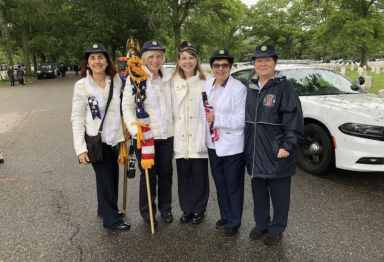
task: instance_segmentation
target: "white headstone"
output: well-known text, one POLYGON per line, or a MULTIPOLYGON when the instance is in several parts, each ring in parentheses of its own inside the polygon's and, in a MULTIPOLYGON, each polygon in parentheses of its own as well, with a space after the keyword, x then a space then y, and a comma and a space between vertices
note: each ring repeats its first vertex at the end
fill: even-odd
POLYGON ((360 66, 359 66, 357 70, 358 71, 358 75, 361 76, 362 76, 364 72, 364 68, 360 66))
POLYGON ((343 64, 343 66, 341 66, 340 71, 341 74, 345 76, 346 74, 346 68, 343 64))

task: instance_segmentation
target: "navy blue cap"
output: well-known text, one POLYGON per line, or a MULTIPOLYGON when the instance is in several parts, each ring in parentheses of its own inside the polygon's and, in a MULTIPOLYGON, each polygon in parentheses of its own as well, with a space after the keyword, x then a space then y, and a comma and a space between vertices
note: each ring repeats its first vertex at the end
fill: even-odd
POLYGON ((212 55, 209 60, 211 67, 214 61, 214 60, 219 59, 229 59, 227 60, 231 63, 229 64, 233 64, 234 61, 234 57, 231 55, 230 55, 228 50, 226 49, 219 49, 221 50, 216 50, 212 55))
POLYGON ((197 53, 197 49, 188 41, 184 41, 179 45, 178 50, 180 52, 187 50, 191 50, 192 51, 195 53, 197 53))
POLYGON ((95 53, 103 53, 107 56, 109 57, 109 54, 107 50, 100 44, 94 43, 96 44, 94 44, 90 47, 85 49, 85 53, 84 51, 86 57, 88 57, 90 54, 95 53))
POLYGON ((255 54, 252 58, 255 59, 260 58, 264 58, 271 57, 277 59, 278 57, 278 56, 273 46, 269 45, 261 45, 256 47, 255 54))
POLYGON ((144 52, 149 51, 156 51, 154 50, 165 52, 165 48, 157 41, 148 41, 146 42, 145 42, 141 50, 141 56, 144 52))

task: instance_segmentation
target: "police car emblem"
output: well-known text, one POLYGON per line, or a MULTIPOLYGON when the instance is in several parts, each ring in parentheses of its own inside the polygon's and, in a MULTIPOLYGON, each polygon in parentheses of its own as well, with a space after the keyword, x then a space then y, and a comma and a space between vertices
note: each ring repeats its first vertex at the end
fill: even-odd
POLYGON ((266 52, 268 49, 268 47, 264 45, 263 46, 262 45, 260 49, 262 52, 266 52))
POLYGON ((223 55, 225 52, 224 50, 219 50, 219 54, 223 55))
POLYGON ((98 49, 98 45, 97 44, 93 44, 93 46, 92 47, 96 49, 97 47, 98 49))
POLYGON ((276 96, 273 94, 268 94, 263 100, 263 105, 267 107, 273 107, 275 105, 276 101, 276 96))

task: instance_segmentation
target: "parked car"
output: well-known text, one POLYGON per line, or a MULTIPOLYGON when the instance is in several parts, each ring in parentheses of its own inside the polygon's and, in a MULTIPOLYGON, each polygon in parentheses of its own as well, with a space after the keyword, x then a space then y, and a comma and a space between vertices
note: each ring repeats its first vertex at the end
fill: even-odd
POLYGON ((36 70, 37 79, 50 78, 56 78, 59 74, 59 70, 57 65, 52 63, 46 63, 48 64, 43 64, 39 65, 37 71, 36 70))
MULTIPOLYGON (((327 70, 304 65, 277 65, 278 75, 287 77, 298 93, 302 104, 304 119, 304 141, 298 151, 297 162, 302 169, 313 174, 326 174, 328 170, 334 166, 341 169, 356 171, 377 172, 384 172, 384 99, 372 94, 358 93, 358 83, 354 84, 342 76, 334 72, 327 70)), ((232 75, 247 85, 253 76, 253 65, 233 70, 232 75)))

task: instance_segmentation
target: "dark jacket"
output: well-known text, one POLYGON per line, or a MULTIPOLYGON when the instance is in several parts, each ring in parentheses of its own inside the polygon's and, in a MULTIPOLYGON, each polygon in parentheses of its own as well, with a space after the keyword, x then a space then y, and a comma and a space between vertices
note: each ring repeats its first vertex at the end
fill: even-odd
POLYGON ((303 116, 300 101, 295 91, 289 82, 285 77, 277 77, 269 80, 261 90, 256 89, 258 80, 254 78, 249 84, 247 90, 246 108, 245 117, 246 122, 245 131, 245 149, 246 165, 248 173, 253 177, 270 178, 277 178, 295 175, 296 165, 296 149, 299 142, 303 136, 303 116), (289 157, 281 159, 277 158, 279 148, 283 148, 289 151, 289 157))

